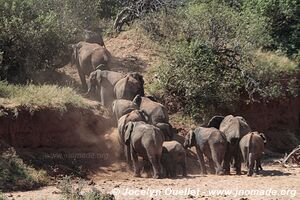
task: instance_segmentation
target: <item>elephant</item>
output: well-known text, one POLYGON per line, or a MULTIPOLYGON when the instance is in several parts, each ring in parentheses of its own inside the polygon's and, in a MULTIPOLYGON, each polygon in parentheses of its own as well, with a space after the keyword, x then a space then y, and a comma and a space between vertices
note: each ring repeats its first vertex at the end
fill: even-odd
POLYGON ((251 176, 253 175, 254 165, 255 167, 255 174, 258 174, 261 167, 261 162, 260 160, 264 152, 264 146, 266 142, 266 138, 264 134, 254 131, 256 132, 251 132, 242 137, 242 138, 239 143, 240 148, 243 156, 243 158, 246 163, 248 170, 247 176, 251 176))
MULTIPOLYGON (((168 141, 173 140, 174 136, 176 133, 177 132, 175 128, 174 129, 170 123, 158 123, 154 125, 159 128, 163 134, 164 138, 164 141, 168 141)), ((150 117, 148 116, 147 116, 148 118, 150 117)))
POLYGON ((111 106, 113 101, 117 98, 125 98, 129 96, 136 96, 140 91, 142 96, 143 94, 140 88, 143 88, 143 82, 139 81, 142 79, 142 75, 137 75, 137 73, 130 73, 126 75, 116 72, 105 70, 100 70, 98 69, 90 74, 88 81, 88 95, 96 91, 100 97, 100 101, 103 105, 107 107, 111 106))
POLYGON ((219 175, 223 175, 222 162, 223 161, 227 144, 226 137, 224 133, 215 128, 211 128, 199 127, 194 130, 190 131, 186 136, 185 138, 184 145, 183 143, 184 148, 189 148, 195 146, 196 148, 197 153, 198 161, 200 165, 202 175, 203 174, 207 174, 206 168, 204 160, 203 154, 209 159, 209 163, 210 169, 214 172, 219 175))
POLYGON ((180 165, 182 169, 182 176, 187 176, 186 165, 186 152, 182 145, 179 142, 175 141, 165 141, 163 144, 162 160, 162 164, 164 171, 166 177, 170 177, 172 178, 176 177, 176 169, 178 165, 180 165))
POLYGON ((134 103, 141 109, 145 111, 145 112, 149 117, 149 123, 154 125, 158 123, 169 123, 169 117, 166 107, 161 104, 157 102, 155 102, 150 99, 146 97, 142 97, 141 95, 136 95, 136 96, 133 100, 134 103))
POLYGON ((88 81, 88 94, 96 93, 99 98, 102 105, 106 106, 106 107, 110 106, 113 101, 115 98, 114 87, 117 82, 125 76, 122 73, 105 70, 103 70, 97 69, 90 74, 88 81))
POLYGON ((228 143, 225 155, 224 162, 223 166, 225 175, 226 174, 230 174, 230 164, 233 159, 236 172, 236 174, 240 175, 241 173, 241 164, 242 156, 241 151, 239 147, 239 142, 242 137, 248 133, 251 132, 251 129, 244 118, 240 116, 227 115, 223 120, 220 120, 221 117, 214 117, 210 120, 210 124, 214 124, 215 126, 219 127, 219 130, 224 133, 227 139, 228 143), (214 118, 218 120, 219 124, 214 122, 214 118))
POLYGON ((95 43, 100 45, 101 46, 105 47, 105 45, 101 34, 90 30, 86 30, 85 28, 84 33, 84 41, 88 43, 95 43))
POLYGON ((144 161, 148 161, 151 163, 153 170, 153 178, 161 178, 162 170, 161 158, 162 156, 162 149, 163 139, 162 134, 158 128, 152 125, 148 124, 144 122, 128 122, 125 127, 125 136, 124 134, 125 143, 130 150, 134 166, 134 177, 140 177, 140 169, 138 161, 138 156, 143 157, 144 161))
POLYGON ((73 66, 75 65, 78 71, 82 85, 83 88, 86 92, 87 88, 87 84, 86 81, 85 76, 89 76, 91 72, 97 69, 105 70, 109 70, 108 63, 111 59, 111 55, 107 49, 95 43, 79 42, 79 43, 71 45, 73 51, 71 59, 71 65, 73 66))
POLYGON ((124 137, 125 131, 124 129, 126 124, 129 122, 137 122, 141 121, 145 122, 147 121, 147 117, 143 111, 139 110, 132 110, 132 111, 122 116, 118 121, 118 126, 119 140, 119 144, 122 146, 124 146, 124 148, 121 148, 120 157, 123 157, 124 153, 127 162, 131 168, 132 165, 130 157, 130 149, 125 145, 125 141, 124 137))
POLYGON ((117 99, 113 101, 112 105, 112 109, 114 116, 115 117, 117 121, 124 115, 133 110, 138 109, 138 106, 131 101, 130 100, 122 99, 117 99))
POLYGON ((129 73, 123 78, 118 81, 115 86, 114 89, 116 96, 117 99, 122 99, 133 100, 137 94, 138 95, 144 96, 144 83, 143 76, 138 73, 134 72, 130 73, 129 73))

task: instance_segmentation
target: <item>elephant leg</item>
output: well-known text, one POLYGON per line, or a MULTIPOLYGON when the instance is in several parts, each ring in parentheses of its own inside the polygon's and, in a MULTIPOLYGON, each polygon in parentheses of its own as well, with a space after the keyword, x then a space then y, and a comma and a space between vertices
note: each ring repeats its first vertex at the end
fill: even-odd
POLYGON ((234 154, 234 165, 236 172, 237 175, 241 175, 241 164, 242 158, 240 157, 242 157, 241 153, 240 148, 237 148, 237 149, 234 154))
POLYGON ((255 161, 253 158, 253 154, 251 153, 249 153, 249 159, 248 157, 249 162, 248 173, 247 174, 248 176, 252 176, 253 174, 253 172, 255 161))
POLYGON ((147 176, 147 178, 150 178, 151 176, 151 162, 150 164, 149 160, 144 159, 143 161, 144 163, 143 167, 144 165, 144 171, 146 172, 147 176))
POLYGON ((255 173, 258 174, 259 174, 259 171, 261 167, 261 164, 260 159, 256 159, 255 166, 255 173))
POLYGON ((161 169, 160 158, 159 160, 158 155, 149 155, 148 153, 148 157, 152 165, 153 169, 153 178, 157 178, 156 179, 161 177, 161 169))
POLYGON ((218 146, 211 145, 211 151, 212 159, 210 159, 210 166, 213 170, 214 168, 213 172, 219 175, 223 175, 224 173, 223 174, 222 163, 222 158, 224 154, 222 156, 222 152, 218 152, 218 150, 222 150, 222 149, 224 150, 225 149, 221 147, 223 146, 217 145, 218 146))
POLYGON ((79 75, 82 85, 83 90, 86 92, 88 89, 87 82, 86 84, 85 74, 80 70, 78 70, 79 75))
POLYGON ((203 154, 199 147, 196 147, 198 159, 199 165, 200 163, 201 173, 203 174, 207 174, 206 168, 204 160, 203 154))
POLYGON ((172 172, 171 177, 174 178, 176 177, 176 168, 177 166, 175 162, 172 167, 172 172))
POLYGON ((216 172, 214 161, 213 159, 209 159, 209 163, 210 173, 215 174, 216 172))
POLYGON ((187 174, 186 163, 184 162, 180 164, 182 168, 182 176, 185 176, 183 177, 187 176, 187 174))
POLYGON ((132 145, 130 149, 131 152, 131 156, 133 161, 134 171, 134 177, 141 177, 140 172, 140 168, 138 160, 138 156, 134 149, 133 150, 132 145))
POLYGON ((125 149, 126 155, 125 153, 126 161, 130 169, 132 170, 133 166, 132 160, 131 157, 131 150, 130 146, 125 145, 124 147, 125 149))
POLYGON ((230 144, 228 144, 226 148, 224 159, 223 165, 224 173, 224 174, 229 175, 230 173, 230 163, 232 156, 232 148, 230 144))

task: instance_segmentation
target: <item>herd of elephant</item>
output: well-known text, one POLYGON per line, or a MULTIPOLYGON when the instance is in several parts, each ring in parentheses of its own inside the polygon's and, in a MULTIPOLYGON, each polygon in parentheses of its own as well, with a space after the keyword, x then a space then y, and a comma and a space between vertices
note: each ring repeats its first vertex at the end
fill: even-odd
POLYGON ((129 166, 133 169, 135 177, 141 177, 141 169, 150 177, 152 170, 153 178, 172 177, 177 176, 176 169, 180 166, 182 172, 182 176, 187 176, 186 155, 187 148, 196 147, 198 161, 200 165, 201 173, 206 174, 207 172, 204 157, 206 157, 211 171, 219 175, 230 174, 230 167, 232 162, 237 174, 241 174, 241 164, 243 159, 246 163, 248 168, 248 175, 250 176, 254 173, 258 173, 261 168, 260 160, 264 152, 264 146, 266 142, 266 138, 263 133, 256 132, 252 132, 249 126, 243 117, 230 115, 225 117, 221 116, 214 116, 205 127, 199 127, 189 132, 182 140, 178 140, 179 135, 169 122, 168 112, 165 106, 159 103, 152 96, 145 96, 144 91, 144 82, 143 77, 140 73, 133 72, 126 74, 110 71, 108 65, 111 56, 104 44, 102 37, 94 34, 86 33, 85 41, 72 45, 73 52, 71 63, 76 66, 84 89, 88 95, 92 95, 99 99, 102 105, 112 111, 116 120, 118 125, 119 141, 121 148, 120 154, 125 157, 129 166), (139 161, 138 156, 143 158, 142 165, 139 161))

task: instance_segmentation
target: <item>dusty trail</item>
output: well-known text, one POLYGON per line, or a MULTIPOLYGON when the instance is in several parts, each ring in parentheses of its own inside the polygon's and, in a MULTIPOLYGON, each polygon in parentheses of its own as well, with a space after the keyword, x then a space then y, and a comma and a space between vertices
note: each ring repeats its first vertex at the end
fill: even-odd
MULTIPOLYGON (((278 165, 272 165, 264 166, 264 170, 263 174, 253 177, 230 175, 231 176, 202 175, 190 175, 186 178, 169 179, 133 178, 131 174, 127 172, 117 171, 113 170, 123 164, 116 164, 119 166, 113 166, 101 170, 92 177, 96 184, 93 186, 101 191, 115 194, 116 199, 160 199, 164 200, 179 199, 245 199, 253 200, 264 199, 300 199, 300 168, 283 168, 278 165), (251 192, 254 194, 258 191, 258 195, 246 195, 251 192), (221 193, 218 195, 216 190, 221 193)), ((60 196, 59 191, 55 186, 50 186, 33 191, 8 193, 5 196, 10 196, 9 199, 29 199, 46 200, 59 199, 60 196)), ((91 190, 92 186, 88 186, 84 190, 91 190)))

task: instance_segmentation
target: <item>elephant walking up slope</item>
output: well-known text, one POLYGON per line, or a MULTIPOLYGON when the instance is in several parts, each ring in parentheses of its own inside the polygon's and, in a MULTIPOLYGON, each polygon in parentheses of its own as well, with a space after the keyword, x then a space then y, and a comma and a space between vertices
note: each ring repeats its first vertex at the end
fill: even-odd
POLYGON ((195 146, 196 148, 199 163, 201 168, 201 172, 204 174, 207 174, 206 168, 203 155, 205 155, 209 160, 209 165, 211 169, 211 170, 216 172, 216 174, 222 175, 223 173, 222 164, 224 157, 227 144, 226 138, 224 134, 222 132, 215 128, 209 128, 199 127, 192 131, 191 131, 186 135, 184 144, 184 148, 189 148, 195 146))
POLYGON ((71 65, 73 66, 75 65, 78 71, 83 88, 86 92, 87 86, 85 76, 89 76, 91 72, 97 69, 105 70, 109 70, 108 64, 111 58, 111 54, 109 52, 106 48, 95 43, 81 42, 79 42, 79 43, 71 45, 73 51, 71 59, 71 65))
POLYGON ((255 132, 251 132, 247 134, 240 140, 239 144, 244 160, 245 161, 247 165, 248 171, 247 175, 252 177, 254 168, 255 166, 255 173, 258 174, 259 170, 260 166, 261 168, 260 160, 263 154, 264 150, 264 146, 266 142, 266 138, 263 133, 255 132))
POLYGON ((134 103, 141 109, 145 111, 145 112, 149 117, 149 123, 154 125, 158 123, 169 123, 169 116, 166 107, 159 103, 151 100, 151 99, 147 97, 143 97, 140 95, 135 95, 137 96, 133 99, 133 103, 134 103))
POLYGON ((236 172, 239 176, 241 173, 241 166, 242 156, 241 151, 239 146, 239 142, 242 137, 251 131, 251 129, 244 118, 240 116, 237 116, 229 115, 225 117, 224 116, 223 121, 221 116, 216 116, 211 119, 209 123, 209 124, 213 124, 215 127, 219 127, 219 130, 224 133, 228 142, 228 143, 225 155, 224 162, 223 166, 225 174, 230 174, 230 164, 233 159, 236 172))
POLYGON ((152 125, 147 124, 143 122, 130 122, 126 124, 125 131, 125 144, 130 148, 131 156, 133 161, 134 167, 134 177, 140 177, 140 173, 141 169, 138 160, 138 156, 142 156, 144 160, 149 160, 152 166, 153 170, 153 178, 160 178, 161 176, 162 166, 161 162, 162 150, 163 138, 161 133, 159 129, 152 125))
POLYGON ((92 72, 89 77, 88 82, 88 94, 96 91, 99 95, 102 105, 107 107, 111 106, 113 101, 117 98, 124 99, 135 96, 138 94, 142 95, 144 94, 143 85, 144 83, 142 75, 135 73, 129 73, 125 75, 117 72, 105 70, 99 70, 99 69, 92 72))

